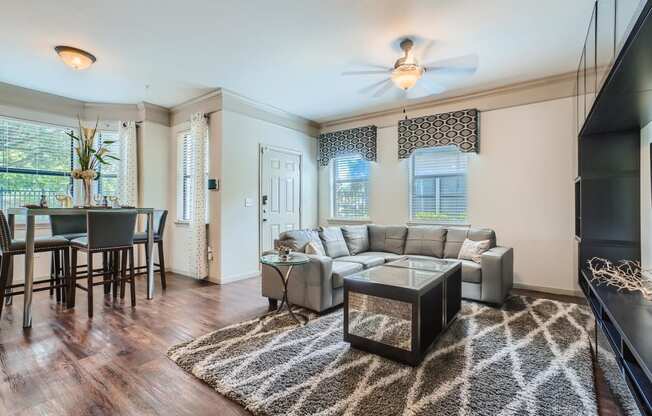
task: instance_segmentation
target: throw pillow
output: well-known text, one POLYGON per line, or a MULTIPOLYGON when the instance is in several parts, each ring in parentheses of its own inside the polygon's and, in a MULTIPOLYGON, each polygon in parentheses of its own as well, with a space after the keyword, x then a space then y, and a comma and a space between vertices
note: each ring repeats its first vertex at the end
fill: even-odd
POLYGON ((467 238, 463 243, 458 256, 458 259, 470 260, 480 264, 481 261, 481 254, 485 252, 490 248, 491 244, 491 240, 474 241, 467 238))
POLYGON ((340 227, 320 227, 319 235, 325 248, 326 255, 332 258, 336 258, 350 255, 349 251, 341 231, 340 227))
POLYGON ((322 244, 312 241, 311 241, 306 245, 305 249, 305 253, 308 254, 316 255, 320 256, 324 256, 326 255, 322 244))
POLYGON ((364 252, 369 251, 369 240, 368 233, 366 225, 352 225, 350 226, 342 226, 341 228, 343 236, 345 240, 351 256, 364 252))

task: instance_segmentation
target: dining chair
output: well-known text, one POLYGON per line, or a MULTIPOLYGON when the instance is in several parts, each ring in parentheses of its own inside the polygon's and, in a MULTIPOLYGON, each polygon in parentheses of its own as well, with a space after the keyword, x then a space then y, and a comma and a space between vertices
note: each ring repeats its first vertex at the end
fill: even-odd
MULTIPOLYGON (((154 228, 154 232, 153 237, 154 243, 157 247, 159 263, 154 263, 154 267, 159 267, 153 271, 155 272, 160 272, 162 289, 166 290, 165 260, 163 242, 163 238, 168 211, 166 210, 154 210, 153 218, 154 228)), ((139 274, 145 274, 147 271, 147 264, 149 264, 149 258, 150 254, 147 249, 147 231, 145 232, 136 232, 134 238, 134 244, 139 245, 144 245, 145 247, 146 265, 135 267, 139 274)))
POLYGON ((123 299, 125 290, 124 283, 128 281, 130 285, 131 305, 135 307, 135 281, 133 243, 137 212, 136 210, 113 211, 109 210, 91 210, 86 213, 87 229, 87 235, 70 241, 71 249, 72 276, 69 282, 68 307, 75 307, 75 293, 77 288, 87 292, 88 310, 88 316, 93 317, 93 286, 111 284, 113 288, 113 298, 116 299, 118 294, 118 287, 120 287, 120 298, 123 299), (111 253, 109 280, 106 274, 104 280, 100 282, 94 282, 93 253, 111 253), (87 265, 86 276, 78 277, 76 267, 79 251, 86 253, 87 257, 87 265), (86 287, 76 282, 81 279, 87 279, 86 287), (129 276, 127 276, 127 268, 129 268, 129 276))
MULTIPOLYGON (((26 248, 25 240, 14 239, 11 233, 10 227, 4 212, 0 209, 0 293, 4 297, 0 303, 0 316, 5 303, 4 299, 13 297, 25 293, 25 283, 14 284, 9 275, 10 265, 14 256, 25 254, 26 248)), ((62 277, 58 278, 54 288, 58 291, 67 287, 70 273, 70 269, 68 261, 68 254, 70 247, 70 243, 66 238, 53 236, 54 237, 36 237, 34 240, 35 253, 50 252, 55 259, 57 270, 59 267, 59 261, 63 260, 62 277)), ((52 283, 52 278, 37 280, 33 282, 32 292, 36 292, 46 290, 50 290, 52 283), (48 286, 41 287, 41 285, 48 283, 48 286)))

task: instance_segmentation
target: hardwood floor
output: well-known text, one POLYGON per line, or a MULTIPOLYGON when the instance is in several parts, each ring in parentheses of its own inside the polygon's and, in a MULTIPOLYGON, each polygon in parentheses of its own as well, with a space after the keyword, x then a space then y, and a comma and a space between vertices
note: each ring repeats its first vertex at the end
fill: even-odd
POLYGON ((75 310, 65 310, 43 292, 34 295, 34 327, 24 333, 22 327, 22 297, 17 297, 11 307, 5 308, 0 324, 0 370, 2 377, 0 388, 0 415, 31 415, 36 414, 59 415, 248 415, 243 408, 220 395, 179 368, 164 355, 168 347, 232 323, 252 318, 267 311, 267 300, 260 296, 260 281, 255 279, 220 286, 176 276, 170 272, 166 291, 162 293, 159 285, 154 301, 145 300, 145 283, 142 278, 137 281, 137 305, 133 310, 128 302, 113 307, 110 297, 104 298, 101 286, 96 287, 95 315, 92 320, 87 319, 86 299, 80 291, 75 310))
MULTIPOLYGON (((75 310, 64 310, 43 291, 34 295, 34 327, 26 332, 22 328, 22 297, 17 297, 13 305, 4 309, 0 325, 0 415, 248 415, 243 408, 220 395, 179 368, 164 355, 168 347, 227 325, 254 317, 267 311, 267 300, 260 297, 260 279, 251 279, 220 286, 169 274, 167 289, 164 293, 158 285, 155 300, 145 301, 145 281, 138 279, 137 307, 132 310, 128 302, 113 305, 110 297, 104 297, 100 286, 96 287, 95 316, 91 321, 87 318, 85 296, 79 296, 75 310)), ((522 292, 529 295, 542 296, 532 292, 522 292)))

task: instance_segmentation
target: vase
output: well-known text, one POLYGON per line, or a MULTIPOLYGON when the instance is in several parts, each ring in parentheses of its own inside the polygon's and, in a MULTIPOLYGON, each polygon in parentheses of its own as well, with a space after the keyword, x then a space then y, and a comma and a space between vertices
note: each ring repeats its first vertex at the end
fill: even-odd
POLYGON ((93 197, 93 179, 85 178, 81 180, 83 180, 83 190, 82 188, 83 196, 83 205, 84 207, 88 207, 92 205, 93 197))

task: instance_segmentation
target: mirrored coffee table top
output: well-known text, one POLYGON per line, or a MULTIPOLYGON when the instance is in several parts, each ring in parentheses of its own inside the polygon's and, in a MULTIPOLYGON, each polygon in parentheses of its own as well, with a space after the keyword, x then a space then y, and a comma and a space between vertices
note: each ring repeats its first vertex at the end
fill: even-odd
POLYGON ((455 267, 450 267, 444 271, 440 272, 436 272, 398 267, 392 267, 384 265, 365 270, 350 276, 346 276, 345 279, 368 282, 368 283, 399 287, 415 290, 419 291, 435 281, 445 275, 447 271, 451 270, 455 267))
POLYGON ((304 254, 296 253, 292 253, 286 258, 285 258, 277 254, 270 254, 261 256, 260 261, 261 263, 270 265, 275 266, 287 266, 304 264, 310 262, 310 258, 304 254))
POLYGON ((398 260, 387 263, 386 266, 414 269, 435 272, 444 272, 452 268, 459 262, 455 260, 439 259, 427 259, 415 257, 409 257, 409 256, 398 260))

